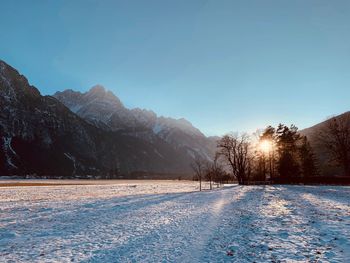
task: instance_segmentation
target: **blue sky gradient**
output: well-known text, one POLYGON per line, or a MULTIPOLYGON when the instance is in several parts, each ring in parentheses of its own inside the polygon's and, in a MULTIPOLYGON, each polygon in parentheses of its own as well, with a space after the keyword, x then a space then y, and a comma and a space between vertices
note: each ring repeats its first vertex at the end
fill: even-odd
POLYGON ((52 94, 58 90, 71 89, 85 91, 95 84, 100 84, 112 91, 129 107, 139 107, 153 110, 158 114, 177 118, 184 117, 208 135, 220 135, 230 131, 253 131, 269 124, 286 123, 305 128, 323 120, 328 116, 350 110, 350 1, 297 0, 291 1, 270 0, 258 1, 219 0, 211 1, 183 0, 135 1, 94 1, 88 0, 76 1, 30 1, 2 0, 0 22, 0 58, 15 67, 23 74, 44 94, 52 94))

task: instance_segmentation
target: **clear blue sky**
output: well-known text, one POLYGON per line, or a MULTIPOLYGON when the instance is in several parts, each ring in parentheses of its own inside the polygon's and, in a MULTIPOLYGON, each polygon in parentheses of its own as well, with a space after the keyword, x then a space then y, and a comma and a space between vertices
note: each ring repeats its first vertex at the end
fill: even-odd
POLYGON ((0 58, 17 68, 44 94, 52 94, 56 91, 69 88, 84 91, 96 84, 101 84, 113 92, 129 107, 140 107, 154 110, 157 114, 179 118, 183 116, 208 135, 222 134, 229 131, 253 131, 257 128, 280 122, 294 123, 302 129, 323 120, 328 116, 350 110, 350 1, 324 0, 260 1, 182 0, 100 1, 79 0, 59 1, 1 0, 0 33, 0 58))

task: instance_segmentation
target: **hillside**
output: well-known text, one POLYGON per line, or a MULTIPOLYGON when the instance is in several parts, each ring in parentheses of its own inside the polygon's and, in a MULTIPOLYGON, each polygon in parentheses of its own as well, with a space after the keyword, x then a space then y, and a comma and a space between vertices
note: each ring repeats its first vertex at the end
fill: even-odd
POLYGON ((324 127, 325 127, 335 118, 343 121, 350 120, 350 111, 330 118, 309 128, 300 131, 301 134, 307 136, 310 142, 313 147, 321 173, 321 175, 331 176, 336 175, 342 175, 343 173, 342 169, 333 165, 329 162, 330 158, 329 154, 324 146, 320 145, 320 143, 317 137, 324 127))

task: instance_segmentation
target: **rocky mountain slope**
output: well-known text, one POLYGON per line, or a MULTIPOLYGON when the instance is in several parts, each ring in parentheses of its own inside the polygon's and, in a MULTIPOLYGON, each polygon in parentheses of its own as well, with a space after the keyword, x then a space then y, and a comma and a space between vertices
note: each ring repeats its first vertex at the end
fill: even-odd
MULTIPOLYGON (((117 178, 121 176, 131 177, 133 173, 164 174, 188 174, 193 157, 186 147, 175 147, 161 136, 149 131, 150 127, 145 124, 140 126, 133 123, 140 123, 145 114, 138 118, 136 113, 143 112, 138 110, 130 111, 124 108, 119 100, 112 94, 105 91, 101 92, 101 87, 96 87, 83 99, 96 102, 79 109, 71 105, 77 105, 76 101, 81 101, 83 95, 71 91, 71 102, 64 102, 68 107, 52 96, 42 96, 36 88, 30 85, 25 77, 19 74, 16 70, 0 59, 0 175, 31 175, 51 177, 103 177, 107 176, 117 178), (117 114, 107 119, 110 107, 122 110, 117 114), (107 97, 101 102, 107 104, 97 107, 99 103, 99 96, 107 97), (99 108, 98 111, 90 110, 95 107, 99 108), (125 125, 118 127, 119 123, 125 125), (146 138, 141 134, 147 134, 146 138)), ((169 129, 168 134, 173 134, 169 129)))
POLYGON ((178 119, 159 117, 152 111, 137 108, 131 110, 124 107, 122 103, 113 93, 98 85, 91 88, 88 92, 84 93, 68 90, 52 95, 67 106, 70 110, 97 127, 107 130, 114 131, 119 131, 125 134, 139 138, 146 141, 152 141, 159 138, 176 149, 183 149, 189 157, 199 156, 204 159, 212 159, 215 151, 217 138, 207 137, 185 119, 178 119))

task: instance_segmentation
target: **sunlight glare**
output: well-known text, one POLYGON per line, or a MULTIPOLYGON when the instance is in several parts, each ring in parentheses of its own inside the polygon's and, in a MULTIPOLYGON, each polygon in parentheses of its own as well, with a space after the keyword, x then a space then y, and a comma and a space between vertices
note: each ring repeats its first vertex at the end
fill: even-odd
POLYGON ((269 154, 272 149, 272 142, 269 140, 263 140, 262 142, 261 140, 259 147, 262 152, 266 154, 267 154, 268 152, 269 154))

